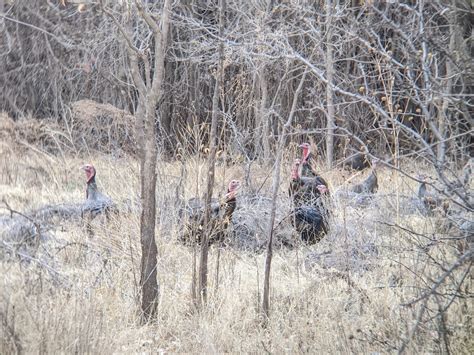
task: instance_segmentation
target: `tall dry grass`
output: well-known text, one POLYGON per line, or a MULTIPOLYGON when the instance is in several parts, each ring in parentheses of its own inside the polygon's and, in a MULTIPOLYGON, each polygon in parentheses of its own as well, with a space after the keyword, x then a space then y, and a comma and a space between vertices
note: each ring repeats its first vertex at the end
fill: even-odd
MULTIPOLYGON (((362 353, 395 351, 408 335, 416 319, 419 304, 403 306, 427 287, 425 275, 437 276, 427 254, 428 242, 424 236, 437 237, 436 217, 428 217, 417 214, 404 215, 393 208, 355 208, 336 201, 333 233, 317 245, 278 249, 273 260, 271 284, 271 316, 266 328, 262 328, 257 317, 263 281, 264 254, 230 248, 210 248, 209 303, 202 313, 195 312, 191 297, 193 250, 176 242, 182 226, 178 216, 176 198, 185 199, 204 193, 205 160, 190 156, 185 163, 159 161, 157 244, 159 249, 158 272, 160 289, 159 316, 156 323, 145 326, 138 326, 139 234, 139 215, 133 209, 116 216, 109 221, 99 218, 93 221, 94 236, 90 237, 80 221, 66 222, 52 232, 30 259, 24 261, 13 253, 3 253, 0 262, 0 353, 25 352, 55 353, 170 352, 214 353, 218 352, 281 353, 307 352, 316 353, 362 353), (354 239, 370 242, 377 247, 377 253, 367 256, 369 263, 364 268, 351 264, 350 246, 354 239), (308 253, 337 252, 347 263, 347 268, 326 268, 311 264, 308 253), (419 233, 417 237, 386 225, 382 221, 403 225, 419 233)), ((96 165, 99 187, 116 201, 137 200, 138 170, 136 161, 95 155, 80 157, 46 157, 40 152, 29 151, 20 153, 3 147, 0 162, 0 194, 15 210, 24 211, 47 204, 84 200, 84 175, 78 168, 84 161, 96 165)), ((456 300, 445 315, 449 321, 450 349, 453 353, 468 353, 474 346, 471 326, 472 300, 456 300)), ((397 205, 397 197, 386 193, 416 194, 417 184, 388 169, 380 172, 380 198, 383 206, 397 205)), ((407 347, 410 353, 444 352, 435 323, 423 326, 407 347)), ((222 193, 229 178, 245 178, 244 166, 227 167, 219 165, 216 172, 216 190, 222 193)), ((262 194, 269 193, 269 168, 252 165, 252 185, 262 194)), ((456 248, 447 242, 438 244, 428 252, 431 257, 441 256, 448 261, 457 257, 456 248)), ((323 174, 331 183, 332 192, 350 178, 350 174, 335 170, 323 174)), ((283 179, 279 204, 288 206, 287 193, 288 179, 283 179)), ((288 177, 290 152, 282 174, 288 177)), ((410 166, 414 170, 427 170, 425 166, 410 166)))

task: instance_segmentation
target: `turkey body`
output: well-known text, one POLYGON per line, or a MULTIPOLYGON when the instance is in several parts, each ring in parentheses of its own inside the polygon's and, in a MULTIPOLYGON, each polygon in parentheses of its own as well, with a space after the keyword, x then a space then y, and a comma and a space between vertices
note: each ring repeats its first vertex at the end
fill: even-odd
POLYGON ((228 228, 237 205, 236 192, 241 183, 236 180, 232 180, 227 193, 222 201, 216 199, 212 199, 208 226, 205 222, 205 204, 202 200, 195 198, 189 200, 185 210, 187 217, 187 221, 183 232, 180 237, 180 241, 187 245, 191 245, 200 244, 204 238, 204 233, 208 233, 207 238, 209 245, 217 243, 221 244, 224 243, 228 235, 228 228))
POLYGON ((418 197, 427 211, 431 212, 438 208, 438 207, 442 207, 445 213, 448 207, 448 201, 440 196, 428 192, 426 182, 424 181, 424 177, 420 177, 421 182, 418 191, 418 197))
POLYGON ((328 211, 326 207, 326 199, 329 195, 324 179, 317 176, 301 176, 299 171, 306 171, 300 168, 301 161, 296 159, 293 166, 290 184, 289 193, 294 207, 292 217, 292 223, 299 235, 301 240, 306 243, 311 244, 319 242, 328 231, 328 226, 327 222, 328 216, 328 211))
POLYGON ((86 172, 87 183, 86 192, 86 200, 83 206, 83 215, 88 214, 92 218, 96 217, 99 214, 112 211, 115 207, 115 206, 111 198, 100 192, 97 186, 96 179, 96 170, 92 165, 88 164, 81 168, 86 172))
POLYGON ((356 153, 345 160, 342 162, 344 168, 347 168, 361 171, 368 167, 369 167, 369 162, 367 159, 366 155, 360 152, 356 153))
POLYGON ((321 193, 317 186, 326 186, 318 177, 312 178, 306 177, 302 177, 296 182, 299 184, 293 193, 293 202, 295 206, 310 205, 314 205, 318 201, 321 196, 321 193))
POLYGON ((328 227, 326 221, 326 217, 318 206, 309 206, 305 205, 305 206, 296 207, 294 213, 294 225, 296 229, 299 233, 302 241, 309 244, 313 244, 319 242, 325 235, 328 231, 328 227))
POLYGON ((292 200, 295 207, 316 202, 320 195, 320 192, 317 187, 319 185, 325 185, 319 177, 301 177, 300 172, 301 159, 296 159, 293 166, 292 171, 290 184, 289 189, 289 196, 292 200))
POLYGON ((355 193, 361 193, 372 194, 376 192, 378 188, 378 179, 377 174, 375 168, 373 168, 371 174, 361 183, 353 186, 352 190, 351 191, 355 193))
POLYGON ((317 186, 328 186, 328 185, 325 179, 316 172, 316 161, 315 157, 310 150, 311 147, 309 143, 303 143, 299 146, 302 148, 302 154, 301 159, 296 159, 292 169, 290 187, 290 198, 292 198, 294 206, 309 205, 313 205, 319 198, 321 194, 317 186))

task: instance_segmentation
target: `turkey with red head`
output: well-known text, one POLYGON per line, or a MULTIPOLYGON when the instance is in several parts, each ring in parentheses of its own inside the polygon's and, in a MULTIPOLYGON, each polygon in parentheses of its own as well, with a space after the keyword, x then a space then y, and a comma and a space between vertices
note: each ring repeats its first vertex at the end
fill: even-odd
POLYGON ((293 202, 295 206, 299 206, 304 204, 309 205, 315 204, 320 196, 320 190, 318 189, 318 185, 322 185, 327 186, 324 182, 324 180, 319 177, 309 177, 300 175, 301 165, 301 160, 297 158, 294 162, 291 173, 291 179, 289 189, 289 195, 293 202))
POLYGON ((104 212, 108 212, 112 209, 114 205, 112 200, 107 196, 100 192, 97 186, 96 181, 96 170, 93 165, 89 164, 84 165, 80 168, 85 171, 86 177, 86 201, 83 207, 83 214, 86 213, 90 214, 92 218, 99 214, 104 212))
POLYGON ((299 192, 298 191, 301 187, 301 181, 299 173, 300 166, 301 164, 301 160, 297 158, 294 161, 291 172, 291 177, 289 189, 289 194, 290 198, 294 200, 295 195, 299 192))
POLYGON ((205 203, 197 198, 189 200, 185 210, 188 220, 184 233, 180 236, 180 240, 186 244, 200 244, 203 237, 203 233, 207 230, 211 231, 208 237, 209 245, 215 243, 221 243, 225 241, 229 225, 237 204, 237 194, 240 187, 240 180, 230 180, 227 191, 221 201, 213 199, 211 202, 210 228, 206 228, 205 223, 205 203))
POLYGON ((302 155, 301 160, 300 173, 299 171, 301 177, 307 177, 316 179, 317 185, 323 185, 328 186, 326 182, 317 172, 315 168, 316 164, 316 160, 315 156, 311 153, 311 147, 309 143, 303 143, 298 147, 302 148, 302 155))

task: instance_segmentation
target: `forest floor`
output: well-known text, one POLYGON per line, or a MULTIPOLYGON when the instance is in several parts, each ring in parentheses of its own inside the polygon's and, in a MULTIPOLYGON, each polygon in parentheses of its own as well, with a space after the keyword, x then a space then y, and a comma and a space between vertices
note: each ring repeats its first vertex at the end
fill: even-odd
MULTIPOLYGON (((352 206, 336 200, 332 231, 318 245, 277 248, 273 258, 271 282, 271 316, 266 327, 261 326, 258 316, 261 299, 265 253, 261 251, 211 247, 209 259, 209 301, 204 311, 196 313, 191 296, 194 250, 177 242, 182 226, 174 199, 202 196, 206 165, 205 158, 190 157, 184 163, 159 161, 158 171, 156 240, 158 245, 158 276, 160 295, 157 323, 139 326, 138 288, 140 259, 139 214, 133 209, 114 216, 108 221, 97 217, 93 222, 93 235, 88 235, 81 220, 60 222, 25 260, 13 253, 0 252, 0 330, 0 354, 17 351, 51 353, 62 352, 87 353, 174 352, 210 353, 220 352, 271 353, 305 352, 318 353, 361 353, 394 351, 407 339, 416 321, 418 305, 404 306, 427 287, 425 275, 430 275, 430 258, 441 255, 447 261, 457 258, 457 250, 454 245, 429 239, 439 227, 438 218, 402 212, 403 201, 397 195, 416 196, 417 183, 385 167, 379 173, 378 203, 370 207, 352 206), (417 233, 407 233, 392 225, 400 225, 417 233), (337 261, 322 259, 325 255, 332 255, 337 261)), ((138 201, 138 163, 132 159, 98 155, 80 156, 53 156, 31 146, 18 150, 3 144, 0 161, 0 199, 17 211, 26 211, 46 205, 84 201, 85 177, 79 166, 92 162, 96 167, 99 188, 116 201, 138 201)), ((474 346, 470 329, 471 301, 467 300, 452 305, 447 316, 458 325, 452 328, 450 349, 456 353, 465 353, 474 346)), ((408 345, 409 352, 442 352, 435 328, 425 326, 408 345)), ((245 166, 217 164, 215 195, 223 193, 228 180, 235 178, 245 180, 245 166)), ((364 178, 368 171, 356 174, 336 169, 321 173, 329 182, 331 191, 364 178)), ((270 195, 271 168, 255 165, 251 167, 251 184, 262 194, 270 195)), ((279 207, 289 209, 287 187, 292 153, 289 152, 282 168, 282 184, 279 196, 279 207)), ((420 165, 405 168, 419 172, 428 168, 420 165)), ((2 206, 0 213, 7 216, 8 211, 2 206)), ((267 212, 255 210, 257 216, 267 212)))

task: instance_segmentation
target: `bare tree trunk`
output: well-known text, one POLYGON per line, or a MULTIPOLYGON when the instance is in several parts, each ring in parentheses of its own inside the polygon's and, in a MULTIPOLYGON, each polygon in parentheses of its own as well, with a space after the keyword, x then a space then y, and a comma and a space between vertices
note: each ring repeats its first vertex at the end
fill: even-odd
MULTIPOLYGON (((0 13, 3 14, 4 12, 4 0, 0 0, 0 13)), ((0 29, 3 30, 4 22, 5 20, 2 18, 0 18, 0 29)))
MULTIPOLYGON (((270 130, 271 124, 268 109, 269 96, 268 95, 268 80, 266 58, 261 59, 257 69, 258 86, 260 91, 260 105, 256 111, 257 117, 255 118, 256 132, 255 146, 259 148, 263 148, 263 153, 264 161, 267 162, 270 160, 270 130)), ((273 0, 267 0, 265 10, 259 18, 259 27, 260 29, 257 36, 261 42, 265 41, 264 29, 266 25, 266 22, 273 6, 273 0)), ((262 153, 260 151, 256 153, 262 153)))
POLYGON ((140 236, 142 253, 141 264, 141 275, 140 279, 142 322, 148 322, 156 317, 159 290, 157 280, 157 247, 155 239, 156 201, 155 195, 157 177, 156 170, 157 150, 156 141, 157 137, 155 117, 157 104, 163 93, 164 70, 165 58, 170 21, 171 0, 165 0, 161 20, 161 28, 139 0, 134 3, 137 8, 139 16, 144 20, 153 34, 155 46, 154 50, 153 77, 151 77, 150 58, 149 52, 143 52, 136 47, 129 29, 125 28, 101 0, 101 8, 113 21, 119 30, 127 45, 131 74, 138 93, 138 106, 135 114, 137 118, 136 125, 136 137, 140 160, 141 213, 140 220, 140 236), (143 61, 143 71, 139 66, 139 60, 143 61))
POLYGON ((142 303, 143 321, 147 322, 156 317, 159 290, 157 280, 157 248, 155 237, 156 203, 155 195, 157 178, 156 171, 157 150, 156 141, 156 127, 155 122, 156 106, 163 93, 162 88, 164 77, 165 58, 168 33, 170 25, 169 18, 171 6, 171 0, 165 0, 162 16, 161 29, 155 28, 152 23, 156 24, 143 9, 139 9, 150 27, 154 30, 155 40, 155 57, 153 81, 147 93, 146 98, 145 120, 144 124, 145 130, 145 136, 144 150, 141 156, 141 193, 142 207, 140 220, 141 224, 140 232, 142 253, 141 266, 141 278, 140 283, 142 291, 142 303))
POLYGON ((332 167, 334 158, 334 132, 335 128, 334 115, 333 90, 332 88, 333 82, 333 74, 334 70, 332 48, 332 36, 333 32, 332 25, 333 7, 332 0, 326 0, 327 19, 326 21, 327 25, 326 32, 326 67, 328 84, 326 86, 327 114, 327 126, 326 145, 327 163, 328 167, 332 167))
POLYGON ((206 208, 204 221, 205 231, 201 240, 201 253, 199 269, 199 273, 198 304, 202 307, 207 301, 208 258, 208 239, 212 226, 210 222, 211 210, 211 201, 215 176, 215 161, 217 146, 217 128, 218 114, 219 92, 222 83, 224 67, 223 68, 224 48, 224 44, 222 37, 224 32, 225 0, 219 0, 219 36, 221 39, 219 46, 219 64, 215 84, 212 105, 212 116, 210 136, 210 151, 208 159, 208 165, 207 186, 205 198, 206 208))
POLYGON ((265 72, 265 66, 259 71, 259 78, 261 93, 260 118, 263 125, 261 138, 263 147, 263 153, 265 162, 269 161, 270 155, 270 144, 269 140, 270 132, 270 115, 268 115, 268 89, 267 80, 265 72))
POLYGON ((140 160, 141 182, 141 197, 142 207, 140 219, 140 231, 142 255, 141 262, 141 275, 140 284, 142 292, 142 311, 145 322, 155 317, 158 297, 157 270, 157 247, 155 239, 155 226, 156 208, 155 193, 157 176, 156 173, 156 160, 157 156, 154 121, 154 111, 152 108, 152 112, 147 112, 145 118, 145 125, 147 129, 145 137, 145 148, 140 160))
POLYGON ((268 236, 267 251, 265 264, 264 285, 262 307, 262 315, 265 322, 269 318, 269 313, 270 273, 271 269, 272 255, 273 231, 276 213, 276 202, 280 181, 280 170, 283 152, 287 139, 286 134, 292 123, 296 108, 299 95, 302 89, 307 72, 305 71, 302 76, 299 84, 294 94, 291 109, 287 120, 282 129, 279 140, 278 145, 277 155, 274 167, 273 175, 272 194, 272 202, 267 234, 268 236))
MULTIPOLYGON (((262 114, 262 91, 260 74, 260 70, 261 69, 257 68, 254 73, 252 79, 252 91, 254 94, 255 100, 254 115, 253 126, 254 124, 253 137, 253 149, 256 156, 261 155, 262 151, 262 140, 263 122, 261 112, 262 114), (257 102, 260 102, 260 105, 257 105, 257 102)), ((236 118, 239 120, 239 116, 236 118)), ((247 118, 244 120, 248 120, 248 116, 247 118)))
MULTIPOLYGON (((450 99, 452 92, 453 78, 453 66, 451 60, 451 58, 447 57, 445 67, 445 76, 446 80, 444 93, 441 105, 438 109, 438 126, 439 132, 442 137, 446 137, 447 130, 446 127, 449 123, 449 118, 447 114, 449 106, 450 99)), ((456 43, 456 38, 462 38, 462 36, 459 32, 457 26, 457 12, 453 10, 453 13, 450 17, 450 21, 449 28, 450 32, 449 53, 457 54, 454 53, 459 53, 456 43)), ((437 159, 440 164, 443 164, 445 160, 446 150, 446 140, 444 139, 439 142, 437 149, 437 159)))
MULTIPOLYGON (((419 29, 419 33, 422 39, 421 44, 421 58, 420 58, 424 84, 424 90, 429 94, 424 97, 422 102, 420 102, 422 110, 428 125, 435 139, 444 147, 443 142, 445 138, 440 131, 434 116, 431 111, 434 96, 433 85, 431 78, 430 69, 428 64, 430 55, 427 42, 424 40, 425 32, 424 8, 425 0, 419 0, 418 5, 419 29)), ((445 148, 443 148, 437 152, 442 153, 432 157, 436 160, 435 166, 438 170, 442 163, 437 157, 443 155, 442 150, 445 148)))

